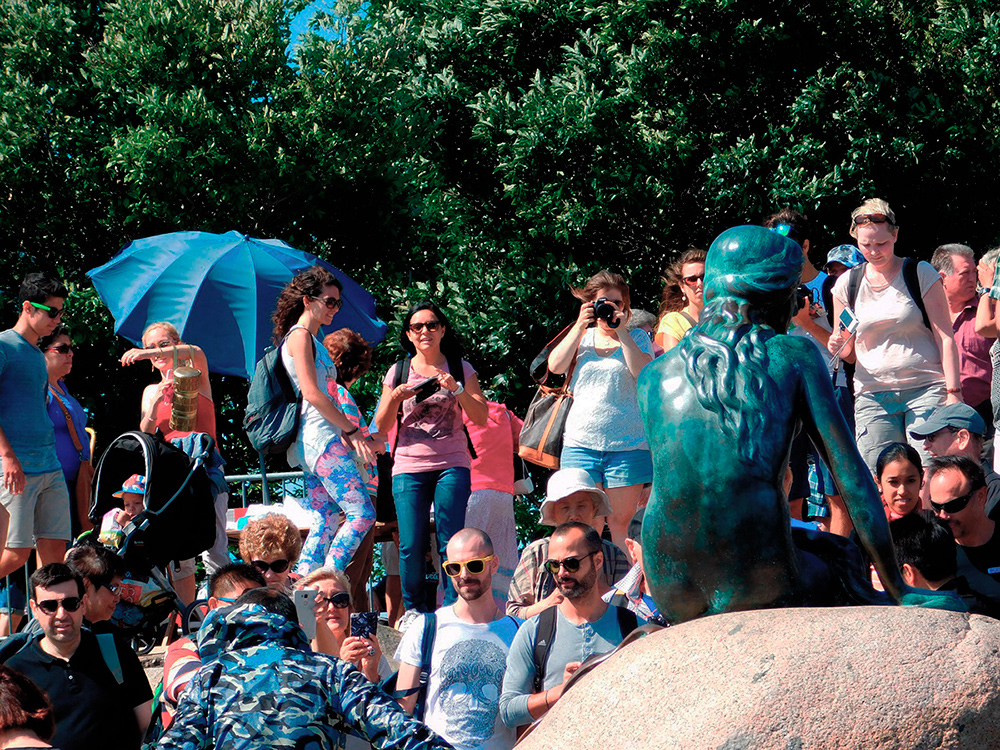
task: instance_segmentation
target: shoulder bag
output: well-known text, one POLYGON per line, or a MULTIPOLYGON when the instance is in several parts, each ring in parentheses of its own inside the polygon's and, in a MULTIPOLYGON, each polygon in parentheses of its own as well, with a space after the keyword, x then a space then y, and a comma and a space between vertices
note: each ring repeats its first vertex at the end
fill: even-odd
POLYGON ((549 372, 547 364, 548 357, 552 350, 569 332, 572 323, 556 336, 533 361, 530 374, 539 385, 538 391, 529 406, 519 438, 518 456, 530 462, 551 469, 559 469, 565 423, 574 398, 570 386, 577 358, 576 353, 562 382, 557 382, 561 376, 549 372))

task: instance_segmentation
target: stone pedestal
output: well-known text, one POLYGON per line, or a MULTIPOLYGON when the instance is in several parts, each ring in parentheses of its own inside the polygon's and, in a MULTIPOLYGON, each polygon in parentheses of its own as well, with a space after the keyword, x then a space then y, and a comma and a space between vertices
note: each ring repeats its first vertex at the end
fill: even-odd
POLYGON ((1000 748, 1000 620, 941 611, 899 607, 858 607, 829 609, 785 609, 741 612, 714 616, 661 631, 629 646, 572 687, 523 742, 518 750, 660 749, 679 748, 844 750, 850 748, 1000 748))

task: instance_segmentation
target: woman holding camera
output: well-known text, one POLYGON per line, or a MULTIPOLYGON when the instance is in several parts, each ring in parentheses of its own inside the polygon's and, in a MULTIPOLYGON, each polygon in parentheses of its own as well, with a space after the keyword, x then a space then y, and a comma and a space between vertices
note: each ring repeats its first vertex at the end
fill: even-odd
MULTIPOLYGON (((452 535, 464 527, 466 507, 471 490, 469 439, 463 425, 463 412, 477 425, 486 425, 488 408, 472 366, 461 357, 461 346, 441 309, 429 300, 411 307, 402 321, 399 343, 409 356, 402 365, 394 365, 385 376, 382 393, 374 421, 379 433, 387 434, 396 429, 393 457, 393 495, 398 517, 400 544, 400 571, 404 609, 424 611, 423 588, 431 504, 435 510, 436 538, 441 559, 446 559, 446 546, 452 535), (455 377, 454 368, 462 368, 461 381, 455 377)), ((444 603, 450 605, 456 598, 454 588, 441 582, 445 592, 444 603)))
POLYGON ((570 387, 575 397, 567 418, 560 464, 561 468, 582 468, 608 493, 613 513, 607 520, 615 544, 623 550, 629 522, 637 509, 644 485, 652 481, 652 462, 638 406, 636 385, 639 372, 652 358, 651 342, 642 330, 626 332, 624 325, 631 313, 629 288, 621 275, 602 270, 587 281, 583 288, 571 292, 581 303, 576 321, 548 356, 548 370, 555 374, 566 374, 572 370, 570 387))

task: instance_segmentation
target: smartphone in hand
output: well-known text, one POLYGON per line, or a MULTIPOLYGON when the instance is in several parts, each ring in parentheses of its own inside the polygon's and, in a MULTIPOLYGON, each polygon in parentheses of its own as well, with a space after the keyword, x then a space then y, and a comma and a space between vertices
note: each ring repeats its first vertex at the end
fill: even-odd
POLYGON ((316 637, 316 614, 314 610, 315 602, 319 592, 313 588, 293 591, 293 600, 296 610, 296 614, 300 625, 305 633, 306 637, 310 641, 316 637))
POLYGON ((378 617, 378 613, 374 612, 359 612, 350 615, 350 631, 352 636, 368 638, 374 638, 377 631, 378 617))
POLYGON ((852 334, 855 332, 858 326, 858 321, 854 316, 849 309, 845 308, 840 315, 840 322, 843 329, 852 334))
POLYGON ((432 376, 415 384, 411 389, 416 392, 415 402, 419 403, 440 390, 440 383, 436 377, 432 376))

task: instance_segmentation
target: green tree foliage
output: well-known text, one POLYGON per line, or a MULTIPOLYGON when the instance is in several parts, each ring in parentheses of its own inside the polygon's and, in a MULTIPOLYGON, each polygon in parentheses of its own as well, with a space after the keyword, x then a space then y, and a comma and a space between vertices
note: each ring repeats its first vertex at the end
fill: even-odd
MULTIPOLYGON (((575 312, 568 288, 604 265, 631 279, 635 304, 655 310, 663 265, 689 244, 705 247, 724 227, 753 222, 787 203, 812 216, 817 262, 830 246, 847 241, 846 216, 863 197, 887 197, 901 221, 900 251, 926 258, 939 242, 964 241, 981 250, 998 240, 989 205, 999 186, 998 16, 986 0, 908 3, 874 0, 763 4, 740 0, 380 0, 339 4, 287 59, 289 3, 278 0, 140 0, 127 4, 0 0, 0 239, 7 258, 0 287, 9 295, 26 269, 52 267, 77 286, 71 305, 89 330, 73 388, 89 399, 103 436, 131 427, 141 385, 113 365, 111 326, 83 275, 133 238, 182 228, 276 236, 325 256, 374 291, 389 321, 419 297, 433 296, 448 309, 487 388, 522 411, 532 392, 525 364, 575 312)), ((244 383, 219 382, 223 439, 236 467, 248 464, 237 426, 244 383)), ((375 366, 381 373, 395 359, 393 326, 375 366)), ((379 380, 371 375, 361 389, 362 406, 372 407, 379 380)))

